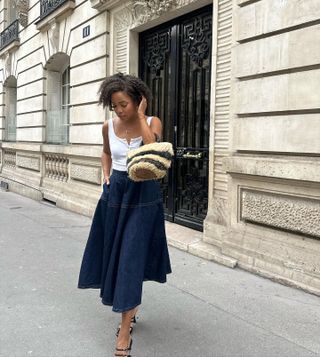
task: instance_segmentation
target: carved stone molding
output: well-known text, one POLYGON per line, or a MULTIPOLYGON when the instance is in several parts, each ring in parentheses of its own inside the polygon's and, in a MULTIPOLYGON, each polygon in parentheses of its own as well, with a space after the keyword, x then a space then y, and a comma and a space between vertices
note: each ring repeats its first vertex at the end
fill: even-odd
POLYGON ((131 0, 129 6, 131 9, 133 16, 133 27, 141 25, 157 18, 165 14, 169 11, 183 7, 192 3, 197 0, 144 0, 146 1, 138 0, 131 0))
POLYGON ((26 27, 28 23, 28 16, 29 4, 29 0, 16 0, 16 4, 18 15, 18 19, 20 24, 24 27, 26 27))
MULTIPOLYGON (((143 14, 141 13, 145 14, 152 19, 153 13, 156 17, 167 11, 174 6, 179 7, 185 6, 195 1, 196 0, 128 0, 127 2, 131 4, 131 6, 138 7, 138 15, 143 14), (149 13, 152 15, 147 15, 149 13)), ((107 10, 124 5, 125 1, 121 0, 90 0, 91 7, 100 11, 107 10)))
POLYGON ((129 8, 124 8, 114 14, 114 27, 115 31, 126 30, 130 28, 133 22, 132 14, 129 8))
POLYGON ((11 54, 8 52, 6 52, 4 56, 4 78, 8 78, 11 74, 11 54))
POLYGON ((40 157, 36 156, 29 156, 18 154, 17 153, 16 164, 19 168, 20 167, 27 169, 36 171, 40 171, 40 157))
POLYGON ((313 199, 306 197, 299 197, 282 194, 265 192, 246 189, 242 189, 240 201, 241 212, 240 216, 242 220, 265 225, 270 226, 273 228, 280 229, 292 232, 314 236, 320 238, 320 226, 319 222, 320 212, 320 199, 313 199))
POLYGON ((49 40, 52 50, 51 54, 56 53, 57 53, 59 48, 59 37, 60 25, 54 18, 53 20, 49 22, 49 26, 48 33, 49 40))
POLYGON ((170 10, 177 5, 178 1, 174 0, 147 0, 143 1, 139 0, 132 0, 130 5, 131 5, 133 11, 133 15, 136 25, 142 24, 147 22, 160 16, 170 10))
POLYGON ((102 176, 101 167, 99 166, 88 165, 80 163, 71 163, 70 173, 70 177, 74 180, 82 181, 100 185, 101 183, 102 176))
POLYGON ((132 15, 129 9, 125 7, 120 9, 117 11, 113 12, 113 22, 114 36, 113 40, 114 62, 113 60, 114 71, 117 72, 127 73, 128 69, 128 43, 129 39, 128 36, 130 27, 132 23, 132 15))
POLYGON ((146 1, 138 0, 130 0, 126 1, 112 0, 91 0, 91 6, 99 10, 106 9, 113 9, 117 7, 122 8, 117 13, 115 20, 117 29, 132 28, 139 26, 157 18, 165 14, 169 11, 183 7, 197 0, 144 0, 146 1))
MULTIPOLYGON (((103 1, 99 0, 100 6, 104 5, 104 8, 114 8, 112 12, 113 19, 114 41, 113 52, 114 50, 114 71, 126 73, 128 70, 128 52, 129 30, 134 28, 159 17, 176 8, 184 6, 196 0, 183 1, 175 0, 152 0, 142 1, 138 0, 122 1, 103 1), (115 10, 115 6, 119 7, 115 10)), ((162 49, 157 49, 157 45, 153 46, 154 51, 158 51, 156 56, 152 55, 149 64, 155 73, 161 69, 165 54, 162 50, 167 50, 162 46, 167 46, 161 42, 165 41, 167 44, 169 40, 166 35, 165 35, 158 39, 158 42, 162 49)), ((197 40, 187 44, 188 50, 196 52, 194 57, 199 56, 193 60, 201 61, 200 57, 203 52, 203 45, 200 49, 199 40, 198 38, 197 40)))

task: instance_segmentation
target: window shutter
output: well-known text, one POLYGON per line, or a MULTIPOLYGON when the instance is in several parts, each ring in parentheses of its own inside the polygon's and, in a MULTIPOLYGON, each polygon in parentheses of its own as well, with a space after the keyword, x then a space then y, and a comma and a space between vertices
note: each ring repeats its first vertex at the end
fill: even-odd
POLYGON ((63 140, 63 131, 61 111, 61 76, 60 72, 48 71, 47 80, 47 127, 46 125, 47 133, 47 142, 52 143, 61 143, 63 140))
POLYGON ((17 100, 17 88, 15 87, 6 87, 6 139, 9 141, 15 141, 16 139, 16 122, 17 100))

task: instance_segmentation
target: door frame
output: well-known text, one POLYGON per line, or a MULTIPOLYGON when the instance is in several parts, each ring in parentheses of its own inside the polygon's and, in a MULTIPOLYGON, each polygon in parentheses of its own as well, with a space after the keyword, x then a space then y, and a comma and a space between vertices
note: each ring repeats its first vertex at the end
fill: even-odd
MULTIPOLYGON (((212 4, 205 6, 166 22, 162 24, 142 32, 147 37, 156 33, 160 34, 170 29, 170 59, 168 63, 170 63, 170 88, 168 88, 171 97, 176 99, 171 101, 167 110, 170 113, 167 119, 172 131, 172 138, 169 138, 176 151, 178 148, 178 135, 177 131, 178 123, 178 108, 177 104, 178 92, 181 95, 179 88, 179 76, 181 63, 180 54, 180 49, 181 25, 190 17, 194 18, 202 14, 207 13, 211 14, 212 23, 212 4)), ((168 182, 167 201, 165 216, 166 220, 201 231, 202 231, 205 218, 202 221, 188 216, 184 217, 178 210, 176 213, 176 206, 179 198, 176 194, 178 185, 177 178, 177 170, 181 156, 175 160, 173 160, 171 168, 168 175, 168 182)), ((146 49, 143 50, 143 45, 141 42, 141 34, 139 34, 139 76, 146 72, 147 65, 140 59, 146 49)), ((208 118, 210 127, 211 111, 211 85, 210 87, 210 94, 208 98, 209 106, 208 118)), ((208 162, 207 173, 207 182, 209 182, 209 162, 208 162)), ((209 57, 210 67, 210 77, 212 70, 212 61, 209 57)), ((209 150, 209 145, 210 135, 207 143, 209 150)), ((209 161, 209 158, 203 160, 209 161)), ((155 113, 147 113, 151 115, 155 113)), ((212 47, 210 51, 212 54, 212 47)), ((212 28, 211 35, 212 37, 212 28)))

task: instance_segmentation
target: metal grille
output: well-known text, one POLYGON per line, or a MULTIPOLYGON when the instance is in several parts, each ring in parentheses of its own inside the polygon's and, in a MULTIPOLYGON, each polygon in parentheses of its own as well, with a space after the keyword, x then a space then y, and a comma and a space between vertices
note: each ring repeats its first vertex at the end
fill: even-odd
POLYGON ((40 18, 44 18, 45 17, 54 11, 59 7, 65 3, 69 1, 75 1, 73 0, 40 0, 40 18))
POLYGON ((203 230, 203 221, 207 213, 208 197, 208 166, 210 111, 211 61, 212 19, 212 7, 210 6, 151 30, 142 33, 140 37, 140 74, 152 90, 153 98, 149 113, 160 117, 163 125, 163 140, 172 142, 175 150, 175 157, 168 176, 162 182, 166 219, 200 230, 203 230))
POLYGON ((17 40, 19 40, 19 24, 18 20, 15 20, 12 24, 7 27, 2 33, 1 31, 0 49, 2 49, 11 43, 17 40))

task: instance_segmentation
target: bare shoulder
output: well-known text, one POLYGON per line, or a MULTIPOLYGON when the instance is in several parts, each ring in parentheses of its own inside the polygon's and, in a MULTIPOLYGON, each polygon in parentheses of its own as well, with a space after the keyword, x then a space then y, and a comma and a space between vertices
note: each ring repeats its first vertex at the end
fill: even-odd
POLYGON ((107 120, 103 123, 102 130, 102 134, 105 135, 108 133, 108 124, 109 120, 107 120))
POLYGON ((102 128, 103 146, 103 150, 105 153, 110 154, 109 138, 108 129, 108 120, 106 120, 103 125, 102 128))
POLYGON ((160 118, 153 116, 151 121, 150 128, 155 135, 156 137, 156 141, 161 141, 162 139, 162 124, 160 118))
POLYGON ((151 123, 152 124, 161 124, 161 119, 160 118, 156 116, 152 116, 151 123))

